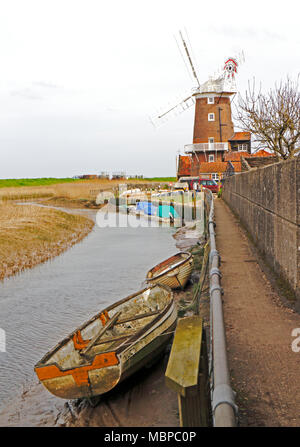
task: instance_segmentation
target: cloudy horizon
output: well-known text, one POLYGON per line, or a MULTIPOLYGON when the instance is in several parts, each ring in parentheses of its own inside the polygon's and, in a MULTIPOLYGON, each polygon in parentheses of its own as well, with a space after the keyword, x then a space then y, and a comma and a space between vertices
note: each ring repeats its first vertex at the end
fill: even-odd
POLYGON ((235 0, 214 3, 214 8, 194 0, 183 2, 166 0, 161 3, 155 0, 151 4, 139 1, 113 1, 106 3, 93 0, 12 1, 2 4, 0 20, 1 69, 0 88, 0 135, 1 153, 0 178, 61 177, 108 172, 125 171, 128 175, 161 176, 174 176, 176 172, 176 154, 192 141, 194 112, 193 108, 170 120, 162 127, 155 129, 148 118, 156 110, 181 97, 195 86, 189 77, 175 42, 174 35, 180 29, 187 28, 193 49, 201 84, 222 65, 226 58, 244 50, 245 62, 239 69, 237 84, 241 94, 246 90, 248 81, 255 78, 266 91, 288 75, 294 79, 299 72, 299 36, 297 25, 299 7, 295 1, 287 0, 279 11, 274 3, 253 1, 247 9, 235 0))

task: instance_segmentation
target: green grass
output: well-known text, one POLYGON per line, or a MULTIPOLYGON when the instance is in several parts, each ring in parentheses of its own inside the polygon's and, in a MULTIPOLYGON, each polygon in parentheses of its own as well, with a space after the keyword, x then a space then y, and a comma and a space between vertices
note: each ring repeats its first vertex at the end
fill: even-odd
POLYGON ((29 179, 31 178, 26 178, 24 179, 0 179, 0 188, 9 187, 14 187, 35 186, 45 186, 54 184, 72 182, 77 181, 77 179, 67 178, 35 178, 29 179))
MULTIPOLYGON (((0 188, 9 187, 43 186, 46 186, 61 183, 77 182, 80 179, 66 178, 24 178, 22 179, 0 179, 0 188)), ((176 182, 176 177, 154 177, 152 178, 147 178, 143 179, 144 181, 161 182, 176 182)))
POLYGON ((176 182, 176 177, 154 177, 150 178, 145 178, 142 180, 157 182, 176 182))

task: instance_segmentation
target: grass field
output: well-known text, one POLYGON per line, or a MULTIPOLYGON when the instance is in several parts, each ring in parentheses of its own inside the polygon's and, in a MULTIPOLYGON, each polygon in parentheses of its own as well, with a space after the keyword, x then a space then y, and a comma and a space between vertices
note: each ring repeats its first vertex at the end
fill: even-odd
POLYGON ((86 236, 91 230, 94 224, 91 220, 79 215, 74 215, 57 210, 33 205, 23 206, 5 202, 0 205, 0 280, 39 263, 47 260, 59 254, 86 236))
MULTIPOLYGON (((0 188, 15 187, 27 187, 45 186, 64 183, 86 182, 90 180, 75 179, 71 178, 24 178, 22 179, 0 179, 0 188)), ((147 178, 139 180, 134 179, 122 180, 123 183, 141 182, 145 181, 154 182, 176 182, 176 177, 153 177, 151 178, 147 178)), ((94 180, 100 182, 104 180, 98 179, 100 180, 94 180)))
POLYGON ((176 177, 153 177, 151 178, 147 178, 143 179, 146 181, 155 182, 176 182, 176 177))
POLYGON ((61 183, 67 183, 74 182, 78 181, 78 179, 66 178, 35 178, 31 179, 29 178, 26 178, 22 179, 0 179, 0 188, 13 187, 35 186, 44 186, 56 184, 61 183))
MULTIPOLYGON (((34 200, 41 199, 49 201, 49 204, 61 206, 92 206, 95 201, 97 194, 101 191, 110 190, 118 186, 120 183, 140 185, 147 183, 152 183, 154 184, 163 183, 161 177, 159 181, 155 178, 152 179, 134 180, 130 179, 126 180, 118 180, 96 179, 85 180, 73 179, 22 179, 0 180, 0 200, 4 201, 17 200, 21 201, 26 200, 34 200)), ((167 180, 163 180, 167 186, 167 180)))

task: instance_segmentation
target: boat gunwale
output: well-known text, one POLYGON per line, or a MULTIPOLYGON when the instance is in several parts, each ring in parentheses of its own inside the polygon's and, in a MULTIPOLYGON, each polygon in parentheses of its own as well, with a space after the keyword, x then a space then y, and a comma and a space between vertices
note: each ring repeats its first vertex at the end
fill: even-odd
POLYGON ((189 252, 179 252, 174 255, 173 255, 160 263, 152 267, 148 272, 146 278, 147 282, 152 283, 150 282, 156 280, 159 278, 166 275, 171 271, 177 268, 180 268, 184 263, 188 262, 192 258, 192 254, 189 252), (171 266, 166 270, 159 274, 155 276, 149 277, 148 275, 157 267, 170 259, 183 254, 187 254, 188 256, 187 258, 177 262, 175 266, 171 266))
POLYGON ((89 359, 87 363, 83 363, 79 365, 72 368, 62 369, 60 365, 56 362, 54 362, 47 364, 46 363, 55 353, 71 340, 78 330, 83 330, 97 319, 103 312, 112 310, 127 301, 129 301, 135 297, 142 294, 146 291, 155 287, 160 287, 166 290, 170 295, 170 300, 167 306, 152 320, 147 325, 142 327, 137 333, 131 336, 139 338, 145 330, 152 326, 154 322, 158 321, 167 311, 174 302, 174 296, 173 292, 171 288, 165 285, 159 284, 153 284, 130 295, 116 302, 111 305, 100 311, 88 320, 78 327, 71 333, 59 342, 43 356, 41 360, 36 363, 34 368, 35 370, 42 367, 53 365, 57 366, 60 371, 66 371, 71 369, 83 367, 92 364, 96 356, 104 354, 108 352, 113 352, 117 353, 122 352, 120 348, 121 348, 128 339, 125 339, 124 343, 120 344, 114 352, 110 350, 101 352, 101 354, 96 354, 89 359))

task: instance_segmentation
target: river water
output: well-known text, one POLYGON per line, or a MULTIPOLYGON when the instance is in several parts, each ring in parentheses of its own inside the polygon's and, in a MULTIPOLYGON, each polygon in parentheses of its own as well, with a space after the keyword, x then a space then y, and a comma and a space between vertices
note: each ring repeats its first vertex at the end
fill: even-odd
MULTIPOLYGON (((140 289, 147 271, 154 265, 178 251, 175 246, 174 228, 150 225, 145 221, 138 222, 135 216, 128 216, 128 226, 114 226, 114 216, 108 226, 100 228, 97 224, 91 233, 81 242, 75 245, 71 249, 50 261, 23 272, 0 283, 0 327, 6 332, 6 352, 0 352, 0 411, 5 409, 23 389, 29 389, 37 380, 34 371, 34 365, 52 347, 65 336, 104 307, 140 289)), ((84 214, 95 220, 96 212, 92 210, 81 210, 84 214)))

